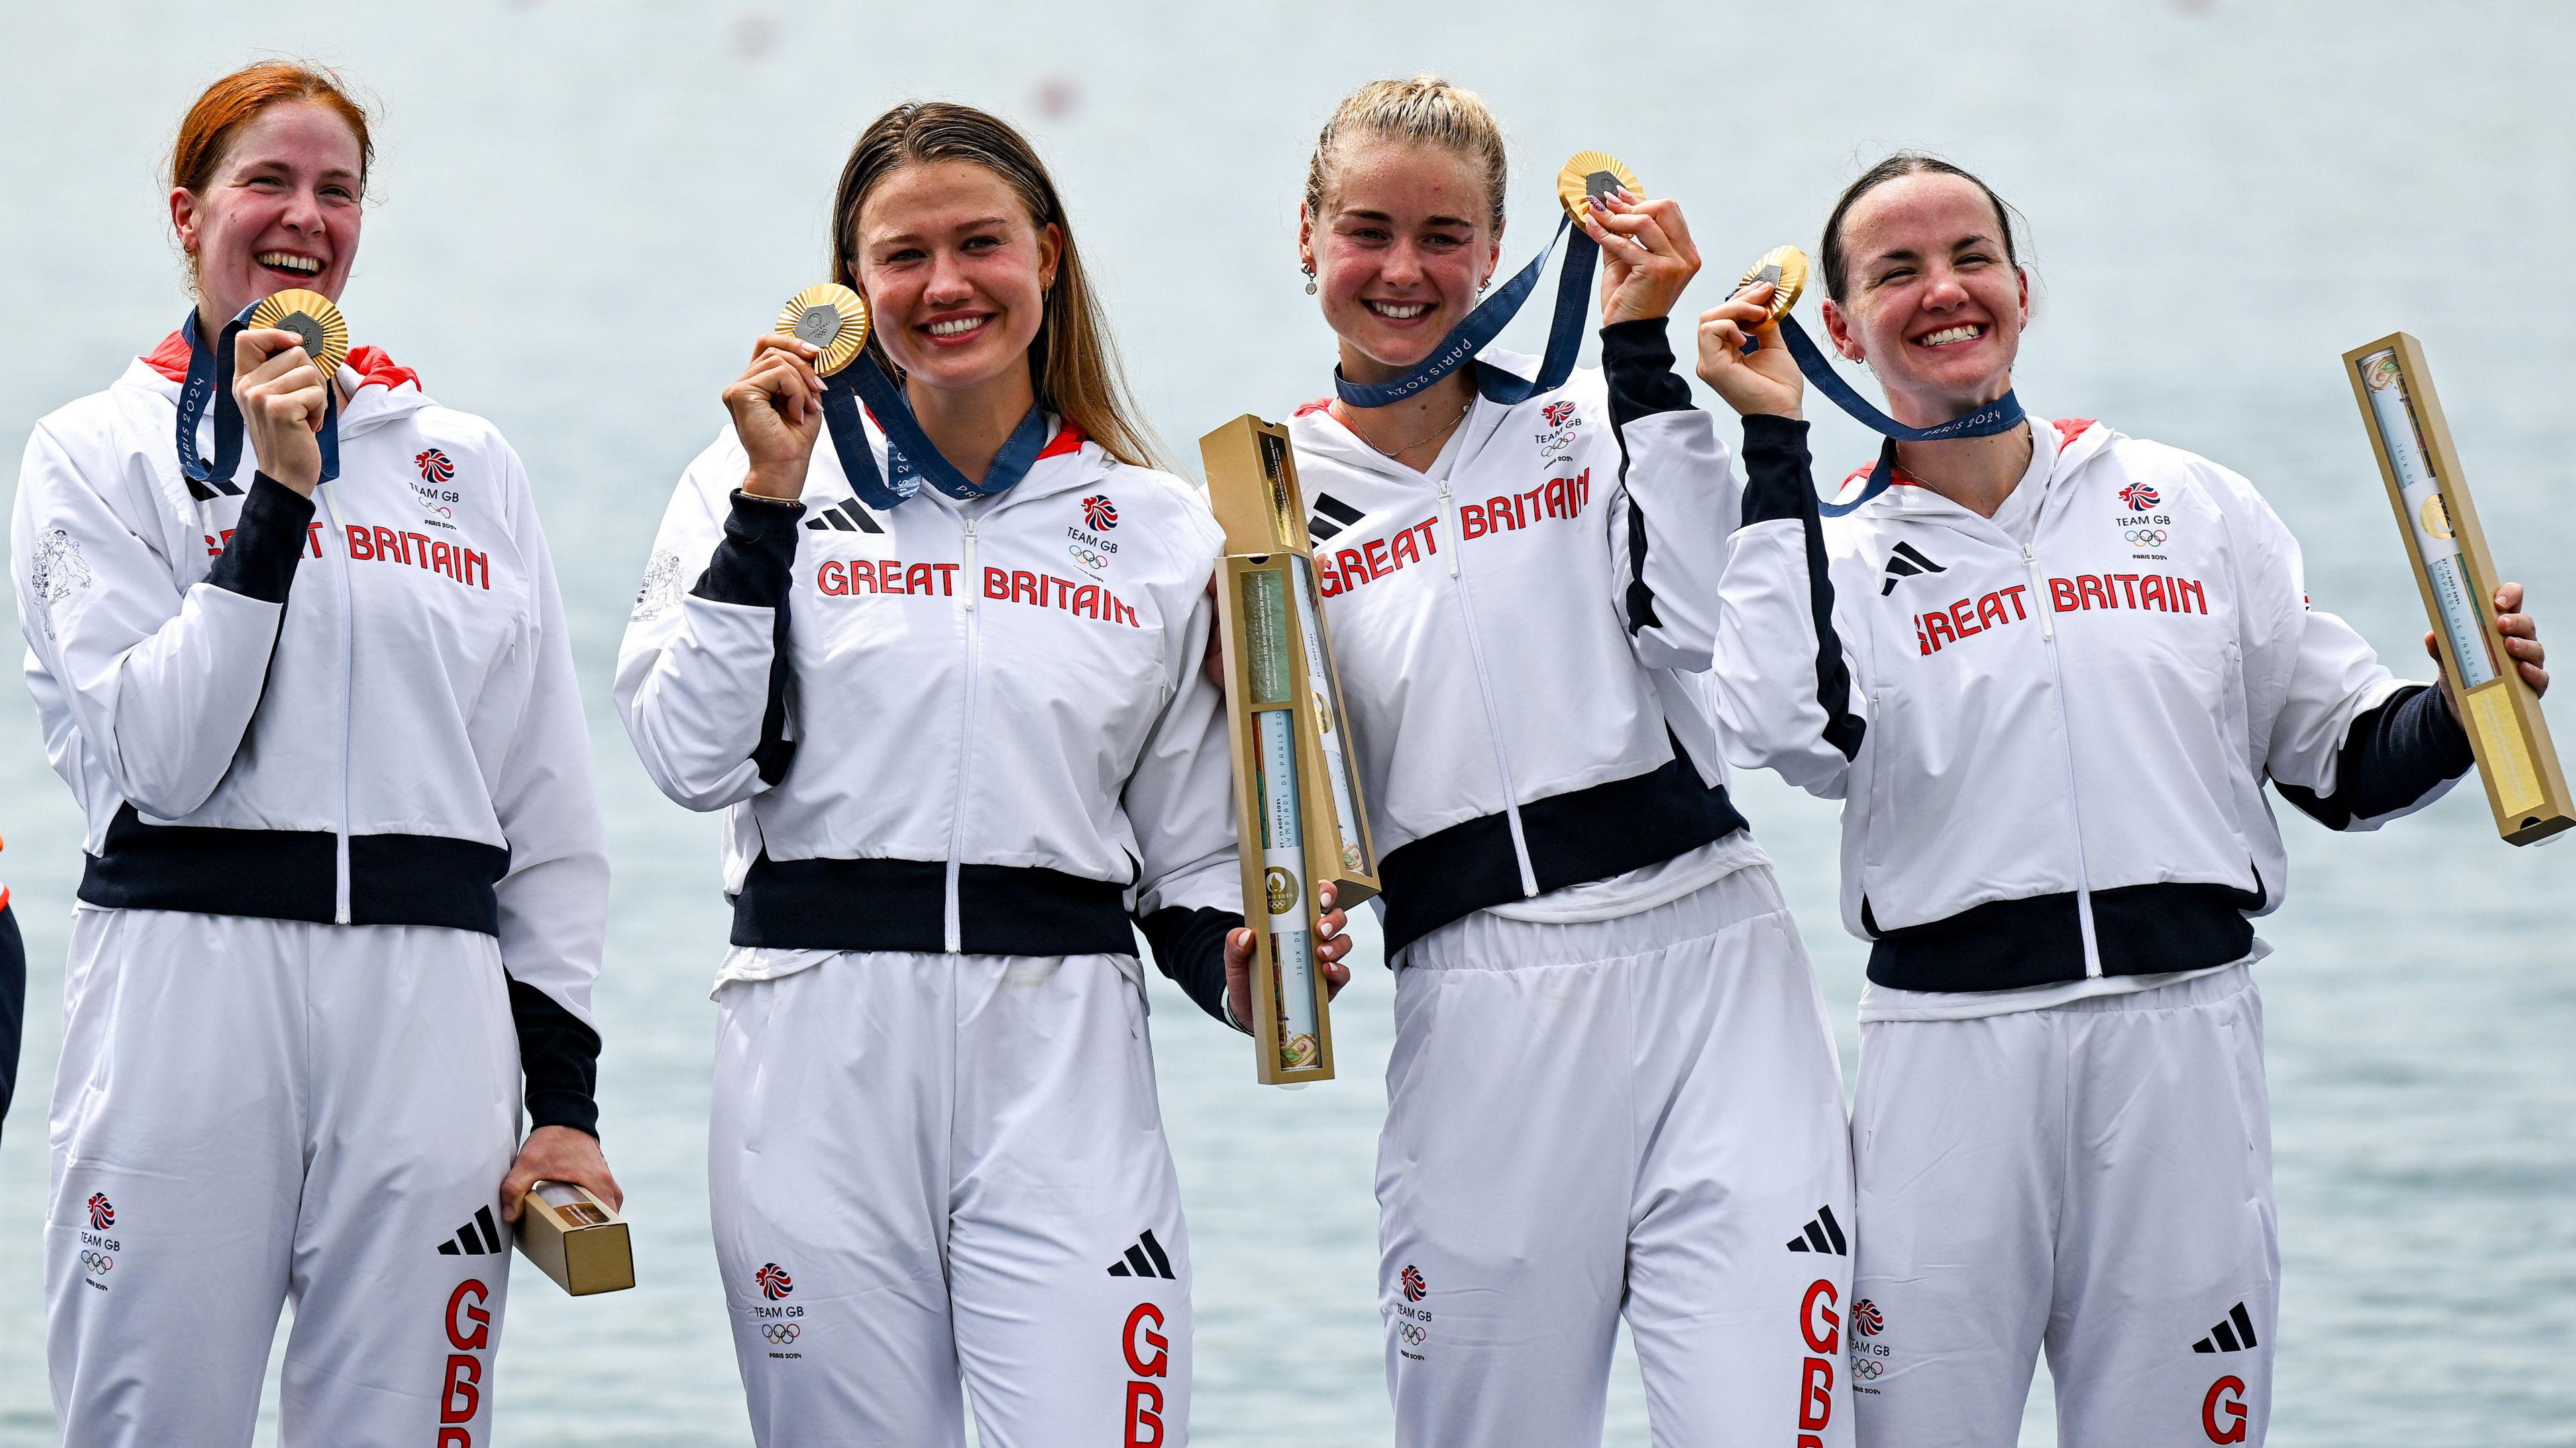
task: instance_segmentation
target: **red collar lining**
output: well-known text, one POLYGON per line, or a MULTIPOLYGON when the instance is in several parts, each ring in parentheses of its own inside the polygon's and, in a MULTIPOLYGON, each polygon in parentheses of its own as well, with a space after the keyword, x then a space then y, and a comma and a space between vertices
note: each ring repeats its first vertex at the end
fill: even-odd
MULTIPOLYGON (((407 383, 417 388, 420 384, 417 372, 396 363, 379 347, 363 346, 351 349, 346 364, 360 374, 360 389, 370 386, 398 387, 407 383)), ((184 334, 175 330, 139 360, 173 383, 184 383, 191 358, 190 344, 184 334)))

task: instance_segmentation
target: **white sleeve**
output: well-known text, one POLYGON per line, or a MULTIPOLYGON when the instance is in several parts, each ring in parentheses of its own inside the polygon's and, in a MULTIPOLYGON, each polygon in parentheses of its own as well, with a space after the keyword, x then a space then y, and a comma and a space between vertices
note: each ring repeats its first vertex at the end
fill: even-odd
MULTIPOLYGON (((2380 661, 2371 645, 2339 615, 2313 609, 2307 593, 2302 552, 2293 534, 2245 478, 2203 462, 2212 478, 2212 493, 2226 514, 2240 593, 2240 630, 2254 767, 2264 776, 2318 799, 2334 799, 2341 789, 2341 764, 2356 721, 2408 686, 2380 661)), ((2443 781, 2401 809, 2349 820, 2340 828, 2369 830, 2446 794, 2454 780, 2443 781)), ((2305 811, 2311 805, 2291 797, 2305 811)))
POLYGON ((509 850, 509 869, 497 885, 500 956, 509 977, 542 991, 595 1031, 590 999, 604 950, 609 878, 603 824, 568 630, 550 553, 520 460, 505 449, 509 485, 515 490, 513 530, 530 570, 537 612, 528 695, 493 782, 492 802, 509 850))
POLYGON ((1851 632, 1832 582, 1805 446, 1806 423, 1756 415, 1745 419, 1747 485, 1742 525, 1725 541, 1711 696, 1731 762, 1745 768, 1767 768, 1819 797, 1841 798, 1867 728, 1856 660, 1843 641, 1851 632))
MULTIPOLYGON (((1149 735, 1123 794, 1123 806, 1142 858, 1135 913, 1140 919, 1166 908, 1242 910, 1239 850, 1233 798, 1231 751, 1223 692, 1207 678, 1200 664, 1215 625, 1216 611, 1203 577, 1189 585, 1194 602, 1174 655, 1164 661, 1170 696, 1149 735)), ((1204 537, 1211 570, 1221 542, 1210 523, 1204 537)))
POLYGON ((264 477, 253 480, 239 524, 207 580, 182 588, 153 518, 121 516, 119 504, 140 513, 145 505, 121 479, 87 478, 57 439, 40 423, 28 442, 13 522, 13 571, 32 674, 48 675, 75 728, 117 792, 145 815, 174 820, 197 810, 223 780, 259 703, 295 569, 310 537, 313 502, 264 477))
POLYGON ((1603 357, 1610 407, 1625 463, 1609 522, 1614 576, 1621 581, 1618 613, 1641 664, 1693 671, 1708 669, 1716 642, 1721 543, 1738 525, 1744 486, 1732 455, 1707 412, 1693 405, 1666 341, 1663 318, 1603 328, 1603 357))
MULTIPOLYGON (((766 606, 705 595, 698 590, 724 537, 732 490, 746 469, 729 430, 684 475, 666 511, 620 651, 614 699, 645 770, 667 797, 694 811, 719 810, 768 789, 756 757, 770 716, 779 599, 766 606)), ((802 508, 779 503, 782 515, 802 508)))

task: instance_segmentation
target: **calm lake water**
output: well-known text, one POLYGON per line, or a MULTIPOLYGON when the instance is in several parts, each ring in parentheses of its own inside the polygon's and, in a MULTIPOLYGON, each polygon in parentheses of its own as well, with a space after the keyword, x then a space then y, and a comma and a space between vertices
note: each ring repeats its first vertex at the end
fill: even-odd
MULTIPOLYGON (((1334 98, 1362 79, 1433 68, 1484 90, 1516 144, 1514 258, 1538 242, 1559 157, 1598 145, 1686 204, 1708 265, 1696 306, 1767 246, 1813 240, 1837 187, 1890 146, 1933 147, 1979 170, 2029 215, 2044 298, 2019 385, 2037 412, 2083 415, 2211 455, 2254 478, 2305 542, 2311 591, 2420 677, 2422 618, 2338 354, 2400 326, 2424 339, 2498 555, 2563 645, 2572 637, 2576 194, 2576 11, 2561 5, 2179 3, 1445 5, 973 6, 617 5, 522 0, 244 21, 203 6, 12 6, 0 20, 0 445, 155 342, 186 308, 157 174, 179 114, 203 82, 254 55, 286 51, 337 62, 382 101, 378 201, 347 305, 358 335, 419 370, 433 396, 497 420, 536 478, 573 621, 615 851, 615 918, 601 986, 604 1130, 637 1233, 638 1291, 576 1302, 523 1273, 498 1389, 502 1440, 651 1446, 748 1442, 705 1219, 703 1145, 714 1012, 705 992, 724 933, 712 822, 669 806, 643 778, 606 703, 612 657, 652 530, 679 469, 722 420, 716 393, 784 296, 822 275, 828 193, 855 128, 903 96, 959 97, 1023 121, 1054 165, 1148 410, 1175 449, 1244 410, 1275 417, 1324 390, 1331 346, 1296 273, 1292 237, 1307 144, 1334 98)), ((2576 1443, 2576 1073, 2576 849, 2507 849, 2473 786, 2383 835, 2341 839, 2293 818, 2294 881, 2265 966, 2285 1266, 2276 1443, 2576 1443)), ((1344 1079, 1296 1094, 1253 1086, 1246 1047, 1162 989, 1156 1046, 1199 1270, 1197 1441, 1334 1448, 1388 1441, 1373 1290, 1372 1162, 1392 993, 1369 936, 1337 1021, 1344 1079)), ((24 690, 0 686, 0 875, 14 888, 34 962, 25 1085, 0 1149, 0 1446, 54 1441, 42 1352, 43 1107, 60 1031, 60 977, 79 832, 68 794, 46 768, 24 690)), ((1764 777, 1739 786, 1816 953, 1850 1069, 1862 953, 1835 921, 1833 811, 1764 777)), ((1624 1357, 1611 1392, 1610 1442, 1647 1442, 1642 1396, 1624 1357)), ((1870 440, 1832 417, 1817 426, 1825 465, 1865 461, 1870 440)), ((2023 1441, 2053 1442, 2043 1389, 2023 1441)))

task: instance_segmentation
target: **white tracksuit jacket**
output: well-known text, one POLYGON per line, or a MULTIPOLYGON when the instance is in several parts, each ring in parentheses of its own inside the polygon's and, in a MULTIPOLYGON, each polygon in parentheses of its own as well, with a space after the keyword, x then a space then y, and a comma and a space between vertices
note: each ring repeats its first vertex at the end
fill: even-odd
POLYGON ((1729 540, 1713 696, 1739 766, 1771 768, 1817 795, 1843 799, 1842 897, 1846 927, 1873 943, 1872 980, 1913 991, 1993 990, 2110 974, 2154 974, 2227 964, 2254 949, 2250 919, 2281 903, 2287 862, 2263 783, 2337 828, 2369 828, 2436 798, 2468 763, 2463 739, 2396 793, 2351 779, 2347 740, 2406 691, 2343 619, 2308 607, 2298 544, 2248 481, 2197 456, 2083 420, 2032 423, 2045 487, 2027 549, 1997 524, 1903 479, 1839 516, 1819 516, 1800 422, 1747 417, 1744 523, 1729 540))
MULTIPOLYGON (((1604 370, 1579 369, 1562 388, 1509 408, 1477 399, 1437 490, 1352 435, 1319 403, 1300 410, 1291 428, 1329 622, 1382 862, 1387 953, 1474 911, 1649 866, 1745 828, 1726 797, 1723 759, 1693 672, 1708 668, 1715 636, 1719 540, 1733 526, 1741 486, 1728 451, 1673 371, 1662 318, 1603 329, 1604 370)), ((1490 352, 1487 359, 1526 373, 1533 360, 1490 352)))
POLYGON ((309 501, 265 477, 193 488, 177 467, 172 438, 189 349, 177 332, 109 387, 41 419, 29 441, 14 518, 13 569, 28 650, 26 669, 51 759, 87 815, 82 900, 93 905, 330 923, 443 926, 497 936, 526 1055, 532 1121, 596 1129, 588 1081, 598 1046, 589 1006, 605 933, 607 866, 585 732, 552 565, 521 462, 488 421, 436 405, 378 350, 359 348, 341 374, 356 392, 338 418, 342 473, 309 501))
MULTIPOLYGON (((729 426, 689 468, 667 511, 621 653, 615 696, 648 774, 685 807, 727 812, 722 880, 735 909, 732 943, 745 947, 1047 955, 1136 953, 1128 919, 1241 908, 1222 697, 1199 668, 1214 609, 1205 592, 1222 539, 1202 498, 1178 478, 1118 462, 1071 428, 1060 429, 1025 478, 988 504, 956 508, 930 496, 879 514, 854 499, 827 438, 818 445, 801 504, 737 497, 748 460, 729 426)), ((1183 981, 1203 1006, 1215 1008, 1222 975, 1183 981)), ((882 470, 885 440, 868 428, 882 470)))

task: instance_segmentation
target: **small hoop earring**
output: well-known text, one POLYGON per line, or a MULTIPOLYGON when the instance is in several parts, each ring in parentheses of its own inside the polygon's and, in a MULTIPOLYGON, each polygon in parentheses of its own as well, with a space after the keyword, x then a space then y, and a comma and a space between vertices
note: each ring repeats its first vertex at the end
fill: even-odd
POLYGON ((1311 296, 1317 294, 1318 290, 1315 267, 1310 263, 1303 268, 1303 272, 1306 278, 1304 289, 1305 293, 1311 296))
POLYGON ((1478 293, 1481 297, 1490 287, 1490 277, 1479 282, 1478 293))

